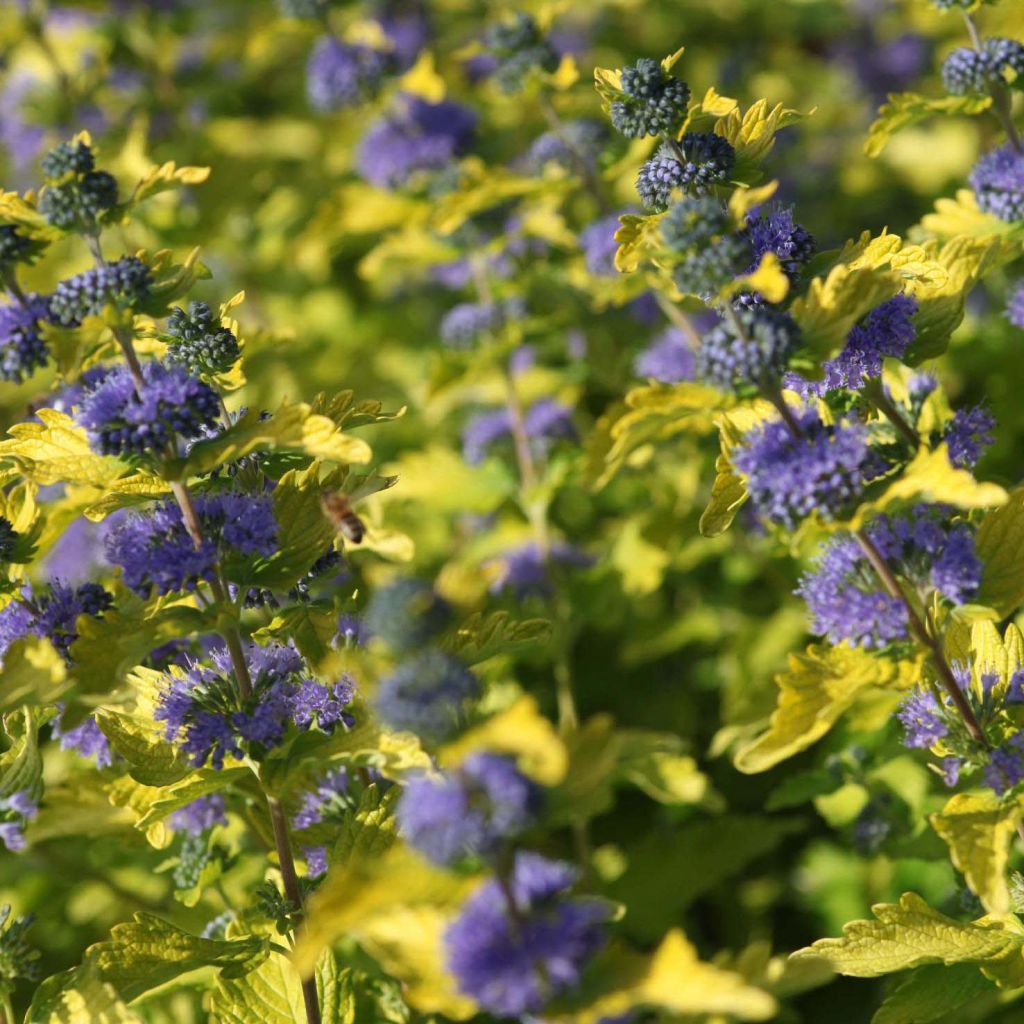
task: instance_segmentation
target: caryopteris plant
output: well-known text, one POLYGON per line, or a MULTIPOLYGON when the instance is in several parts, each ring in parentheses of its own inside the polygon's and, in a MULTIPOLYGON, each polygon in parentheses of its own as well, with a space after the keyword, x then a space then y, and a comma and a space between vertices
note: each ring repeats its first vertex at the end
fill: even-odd
POLYGON ((1014 1022, 1024 993, 1024 824, 1024 492, 1017 485, 1024 425, 1012 369, 1023 326, 1024 166, 1019 115, 1024 49, 1015 1, 912 0, 896 5, 736 0, 727 18, 700 1, 473 8, 455 0, 87 4, 72 14, 29 0, 1 27, 0 138, 15 191, 0 192, 0 399, 8 432, 0 444, 0 843, 0 1021, 30 1024, 444 1024, 725 1024, 732 1021, 1014 1022), (856 99, 879 105, 863 156, 844 148, 856 99))

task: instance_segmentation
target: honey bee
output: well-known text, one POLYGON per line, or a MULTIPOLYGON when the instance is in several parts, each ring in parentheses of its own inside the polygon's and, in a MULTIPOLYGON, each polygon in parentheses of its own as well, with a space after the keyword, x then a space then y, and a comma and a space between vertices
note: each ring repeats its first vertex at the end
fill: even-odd
POLYGON ((326 518, 331 521, 335 528, 346 540, 355 545, 359 545, 365 534, 365 527, 363 522, 352 508, 349 496, 342 491, 327 491, 320 496, 321 507, 326 518))

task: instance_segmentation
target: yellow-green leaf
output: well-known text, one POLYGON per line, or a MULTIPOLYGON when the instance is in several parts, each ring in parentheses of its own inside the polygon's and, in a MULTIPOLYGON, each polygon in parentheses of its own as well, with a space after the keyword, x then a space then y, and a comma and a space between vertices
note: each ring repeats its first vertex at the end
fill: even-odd
POLYGON ((25 477, 41 485, 63 482, 103 486, 125 473, 125 464, 116 459, 95 454, 90 448, 86 432, 70 417, 55 410, 43 408, 37 411, 36 415, 40 421, 17 424, 10 429, 11 438, 0 442, 0 458, 10 458, 16 462, 25 477))
POLYGON ((978 603, 994 607, 1002 617, 1011 614, 1024 600, 1024 488, 1015 488, 1009 495, 1005 503, 986 513, 979 526, 975 542, 977 553, 983 565, 981 585, 977 598, 978 603))
POLYGON ((961 793, 951 797, 941 812, 932 815, 930 819, 935 830, 948 846, 953 864, 963 875, 969 887, 989 913, 1002 914, 1011 909, 1006 874, 1010 843, 1021 814, 1016 804, 1005 804, 991 794, 976 795, 961 793))
POLYGON ((889 96, 888 100, 879 110, 878 116, 871 126, 865 146, 865 154, 873 158, 879 156, 893 135, 902 129, 933 115, 953 116, 958 115, 976 115, 988 109, 992 103, 991 97, 974 95, 964 96, 945 96, 932 98, 913 93, 896 93, 889 96))

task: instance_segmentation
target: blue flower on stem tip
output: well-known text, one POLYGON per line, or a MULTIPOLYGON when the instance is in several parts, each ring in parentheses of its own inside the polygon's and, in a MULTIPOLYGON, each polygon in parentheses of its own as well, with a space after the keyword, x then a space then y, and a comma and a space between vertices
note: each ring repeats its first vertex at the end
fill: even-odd
POLYGON ((134 256, 125 256, 114 262, 92 268, 59 283, 54 290, 49 301, 50 315, 54 322, 64 326, 77 327, 86 316, 101 314, 106 306, 111 305, 123 310, 132 308, 146 297, 152 284, 152 273, 147 265, 134 256))
POLYGON ((1004 221, 1012 222, 1024 219, 1024 154, 1019 153, 1012 145, 1008 144, 983 156, 976 165, 969 179, 980 209, 995 216, 1004 221))
POLYGON ((112 521, 105 533, 106 556, 112 564, 121 568, 125 584, 142 597, 154 591, 161 594, 194 590, 199 582, 214 579, 217 558, 228 556, 270 556, 276 549, 278 532, 270 497, 230 493, 197 495, 193 502, 204 537, 198 550, 185 526, 181 511, 176 502, 168 500, 145 512, 124 513, 112 521))
POLYGON ((697 376, 725 390, 735 391, 747 387, 777 387, 790 358, 801 345, 801 333, 798 325, 788 314, 768 306, 733 309, 733 315, 722 321, 704 336, 696 356, 697 376))
POLYGON ((59 739, 61 750, 72 750, 84 758, 94 760, 98 768, 109 767, 113 761, 113 755, 108 741, 94 718, 90 716, 84 719, 76 726, 65 731, 58 718, 52 726, 52 737, 59 739))
POLYGON ((942 708, 932 691, 917 687, 901 704, 897 715, 905 731, 905 745, 914 748, 929 748, 948 734, 949 729, 944 717, 942 708))
POLYGON ((517 853, 507 886, 494 879, 484 883, 466 903, 457 919, 448 927, 444 936, 448 965, 462 992, 475 1000, 485 1010, 499 1017, 514 1017, 541 1010, 552 998, 576 987, 586 966, 604 943, 608 909, 599 901, 569 894, 577 874, 570 866, 530 852, 517 853))
POLYGON ((441 865, 452 865, 467 857, 491 855, 506 840, 522 832, 535 820, 542 797, 541 789, 517 768, 512 758, 490 753, 476 753, 468 757, 459 768, 442 775, 413 777, 406 784, 397 812, 399 826, 406 841, 430 860, 441 865))
POLYGON ((113 605, 113 596, 99 584, 85 583, 74 589, 60 581, 55 581, 34 591, 31 587, 24 587, 19 600, 11 600, 0 612, 0 658, 6 653, 14 642, 29 636, 46 637, 67 663, 71 664, 70 648, 78 637, 77 620, 81 615, 100 616, 113 605))
POLYGON ((957 410, 951 421, 947 424, 943 437, 947 444, 951 463, 956 467, 970 469, 974 467, 985 451, 994 441, 995 420, 985 407, 980 405, 973 408, 957 410))
POLYGON ((49 318, 49 301, 44 297, 29 293, 21 300, 15 299, 0 307, 0 380, 19 383, 38 369, 46 365, 49 359, 49 350, 42 335, 42 326, 49 318))

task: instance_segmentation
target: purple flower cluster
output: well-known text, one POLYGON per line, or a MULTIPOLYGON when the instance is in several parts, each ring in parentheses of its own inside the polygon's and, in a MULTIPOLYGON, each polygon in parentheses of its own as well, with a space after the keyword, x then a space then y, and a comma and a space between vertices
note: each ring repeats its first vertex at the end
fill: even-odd
POLYGON ((401 95, 391 110, 372 124, 358 149, 356 160, 360 174, 368 181, 381 188, 396 189, 406 185, 417 172, 437 171, 446 167, 457 156, 465 151, 471 142, 477 118, 473 112, 460 104, 449 101, 432 104, 414 96, 401 95))
POLYGON ((512 300, 457 304, 443 316, 439 329, 440 337, 444 344, 456 349, 465 349, 498 332, 508 323, 524 316, 524 307, 520 300, 512 300))
POLYGON ((369 635, 380 638, 394 654, 406 654, 423 647, 448 624, 451 616, 450 607, 427 583, 412 577, 400 577, 374 591, 362 620, 369 635))
POLYGON ((121 568, 126 585, 143 597, 155 590, 161 594, 194 589, 199 581, 213 579, 218 557, 268 556, 276 550, 277 528, 270 497, 223 493, 198 496, 193 503, 204 535, 202 543, 197 550, 185 526, 180 509, 174 500, 165 501, 149 512, 122 514, 106 530, 105 547, 108 560, 121 568))
POLYGON ((786 275, 792 283, 797 280, 804 266, 812 257, 817 249, 815 239, 804 227, 794 221, 791 209, 776 207, 764 213, 757 212, 757 216, 748 217, 747 232, 754 258, 747 272, 752 272, 759 264, 765 254, 771 252, 777 256, 786 275))
POLYGON ((488 856, 496 852, 504 842, 525 830, 536 818, 543 793, 535 783, 520 772, 511 758, 489 753, 475 753, 451 774, 414 777, 407 783, 397 812, 400 829, 407 842, 430 860, 441 865, 452 865, 468 857, 488 856))
POLYGON ((798 325, 788 314, 767 305, 756 305, 735 309, 729 318, 721 322, 704 336, 696 356, 697 376, 725 390, 736 391, 751 387, 774 387, 781 379, 790 358, 801 345, 801 333, 798 325))
POLYGON ((948 727, 945 721, 940 703, 931 691, 920 687, 912 691, 911 695, 902 702, 897 716, 904 728, 906 745, 913 748, 929 748, 948 734, 948 727))
POLYGON ((572 568, 587 568, 593 564, 593 558, 573 545, 562 542, 556 542, 550 545, 545 554, 537 544, 530 542, 509 550, 493 563, 499 567, 499 573, 490 586, 491 593, 509 592, 519 601, 531 595, 544 596, 550 593, 552 586, 550 571, 551 565, 561 565, 572 568))
POLYGON ((823 363, 821 381, 808 381, 795 374, 786 374, 785 386, 806 398, 813 395, 820 396, 839 389, 858 390, 869 380, 881 377, 884 357, 901 358, 917 336, 913 319, 918 310, 917 302, 910 296, 901 294, 875 308, 858 324, 854 326, 848 335, 843 349, 837 356, 823 363))
MULTIPOLYGON (((354 806, 350 792, 352 780, 344 767, 329 770, 313 790, 305 792, 302 796, 299 810, 292 819, 293 828, 306 829, 327 821, 342 821, 354 806)), ((309 877, 314 878, 326 873, 328 865, 326 848, 322 846, 303 847, 309 877)))
POLYGON ((972 408, 958 410, 946 427, 943 438, 947 442, 950 461, 955 467, 969 469, 974 467, 985 451, 994 441, 995 418, 981 405, 972 408))
POLYGON ((165 675, 154 718, 165 723, 165 739, 177 743, 197 767, 208 763, 219 770, 227 757, 239 758, 246 754, 256 757, 284 742, 290 730, 306 731, 315 725, 330 733, 339 721, 350 721, 342 708, 353 691, 347 679, 328 687, 307 676, 302 658, 293 648, 280 646, 260 647, 250 646, 246 656, 253 692, 243 700, 233 679, 233 665, 225 648, 215 648, 210 654, 210 665, 194 662, 185 672, 165 675))
POLYGON ((769 420, 749 431, 733 455, 733 464, 746 478, 748 490, 756 512, 762 518, 792 530, 807 516, 815 513, 828 522, 848 512, 862 493, 867 482, 879 474, 884 466, 867 443, 867 431, 863 424, 849 419, 827 426, 812 408, 794 414, 801 435, 795 436, 782 419, 769 420))
POLYGON ((1007 306, 1006 315, 1008 320, 1015 326, 1024 329, 1024 281, 1020 281, 1015 285, 1007 306))
POLYGON ((517 853, 508 888, 516 906, 509 908, 503 887, 497 880, 486 881, 466 903, 457 919, 449 926, 444 937, 449 967, 461 991, 497 1017, 515 1017, 540 1011, 550 999, 577 986, 583 970, 605 942, 604 925, 610 911, 599 901, 569 894, 576 877, 573 869, 564 863, 550 861, 532 852, 517 853))
POLYGON ((584 257, 584 264, 590 274, 600 277, 614 277, 618 273, 614 263, 618 247, 615 235, 620 226, 620 214, 610 214, 592 222, 580 232, 579 241, 584 257))
POLYGON ((642 165, 637 178, 636 186, 644 207, 656 213, 667 208, 672 192, 679 190, 694 195, 705 195, 713 186, 725 182, 732 173, 735 165, 735 150, 726 139, 714 133, 687 132, 678 144, 679 154, 669 145, 662 146, 653 158, 642 165))
POLYGON ((101 314, 106 306, 111 305, 121 309, 131 309, 148 295, 152 282, 152 273, 147 265, 134 256, 125 256, 115 262, 92 268, 59 283, 49 299, 50 315, 56 323, 66 326, 77 326, 87 316, 101 314))
POLYGON ((681 330, 670 326, 662 332, 644 349, 637 356, 634 362, 634 371, 637 376, 650 378, 663 383, 674 383, 692 380, 696 373, 696 353, 681 330))
POLYGON ((324 35, 315 45, 307 65, 307 95, 311 106, 320 111, 327 112, 355 106, 373 97, 380 88, 382 78, 388 67, 388 55, 369 46, 345 43, 330 35, 324 35))
POLYGON ((564 122, 558 130, 544 133, 532 143, 525 157, 526 166, 539 175, 549 163, 570 172, 577 171, 581 162, 589 167, 595 164, 607 138, 603 123, 588 119, 577 119, 564 122))
MULTIPOLYGON (((846 640, 855 646, 878 649, 908 638, 906 609, 902 602, 885 592, 856 539, 843 535, 829 542, 818 557, 815 569, 803 576, 797 592, 807 601, 814 631, 838 645, 846 640)), ((959 605, 971 600, 980 585, 982 565, 975 552, 972 531, 967 524, 946 525, 946 510, 933 506, 917 506, 908 516, 878 516, 866 529, 867 536, 895 574, 905 580, 913 592, 935 591, 947 600, 959 605)))
POLYGON ((985 784, 995 792, 997 796, 1002 796, 1009 790, 1024 780, 1024 733, 1017 733, 1000 746, 990 752, 988 763, 985 767, 983 773, 985 784))
POLYGON ((0 306, 0 380, 18 383, 46 364, 50 353, 41 333, 41 326, 49 317, 49 300, 34 294, 27 294, 22 302, 16 300, 0 306))
POLYGON ((67 663, 71 664, 70 649, 77 637, 77 620, 81 615, 100 616, 113 605, 113 596, 99 584, 85 583, 74 589, 59 581, 55 581, 35 594, 26 586, 19 600, 11 600, 0 612, 0 658, 6 653, 14 642, 28 636, 47 637, 67 663))
POLYGON ((1004 221, 1012 222, 1024 219, 1024 154, 1018 153, 1012 145, 1008 144, 981 157, 970 176, 970 184, 974 191, 979 208, 985 212, 990 213, 1004 221))
POLYGON ((65 731, 59 722, 55 722, 52 731, 54 738, 59 738, 61 749, 74 751, 84 758, 93 759, 99 769, 112 765, 113 756, 107 739, 94 718, 90 716, 74 727, 65 731))
POLYGON ((213 793, 199 798, 173 812, 168 819, 170 825, 175 831, 194 836, 198 836, 215 827, 227 824, 225 797, 219 793, 213 793))
POLYGON ((219 398, 210 387, 181 368, 151 361, 142 366, 144 385, 141 395, 127 366, 117 367, 83 397, 76 420, 87 431, 90 441, 101 454, 133 456, 164 454, 172 448, 177 435, 188 438, 196 437, 215 423, 220 411, 219 398))
POLYGON ((1024 74, 1024 44, 1014 39, 995 37, 984 40, 980 49, 969 47, 959 48, 951 52, 944 62, 942 70, 943 82, 948 92, 954 95, 965 95, 971 93, 981 93, 1005 83, 1005 74, 1008 70, 1017 76, 1024 74))
POLYGON ((38 803, 28 790, 20 790, 0 799, 0 840, 10 852, 22 852, 26 846, 24 831, 25 825, 38 815, 38 803))
MULTIPOLYGON (((573 439, 578 436, 572 421, 570 408, 552 398, 541 398, 528 408, 523 418, 524 430, 538 454, 543 454, 549 441, 561 439, 573 439)), ((475 415, 464 427, 462 437, 464 459, 471 465, 477 465, 483 461, 492 445, 511 436, 513 428, 513 417, 508 409, 497 409, 475 415)))

